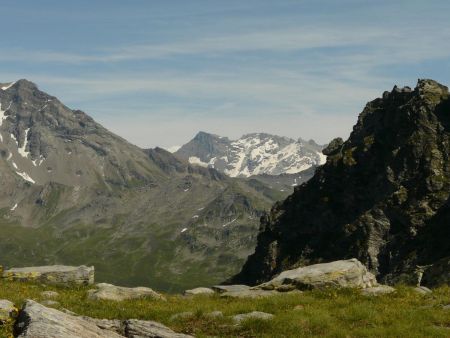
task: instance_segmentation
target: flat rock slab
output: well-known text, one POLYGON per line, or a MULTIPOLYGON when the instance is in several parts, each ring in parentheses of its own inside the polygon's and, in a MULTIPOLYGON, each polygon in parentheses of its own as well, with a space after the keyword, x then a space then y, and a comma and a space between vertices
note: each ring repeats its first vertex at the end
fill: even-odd
POLYGON ((59 297, 59 293, 55 291, 42 291, 40 295, 42 298, 51 299, 59 297))
POLYGON ((192 336, 178 333, 175 332, 163 325, 157 322, 150 321, 134 320, 127 320, 125 323, 125 336, 128 338, 193 338, 192 336))
POLYGON ((257 290, 247 289, 249 290, 237 291, 231 291, 225 292, 221 294, 221 297, 234 298, 260 298, 269 297, 275 295, 279 295, 280 293, 274 290, 267 290, 255 289, 257 290))
POLYGON ((214 294, 215 292, 213 289, 204 287, 199 287, 197 288, 196 288, 184 291, 184 295, 188 296, 201 295, 207 295, 214 294))
POLYGON ((366 288, 376 286, 377 282, 375 277, 372 273, 368 272, 365 266, 356 259, 351 259, 347 260, 341 260, 328 263, 317 264, 285 271, 270 281, 256 287, 267 290, 286 290, 287 286, 291 285, 300 290, 306 289, 336 287, 337 288, 366 288))
POLYGON ((101 283, 96 285, 97 289, 88 291, 88 298, 92 300, 106 300, 119 301, 144 298, 149 298, 161 300, 165 300, 165 298, 160 294, 149 288, 145 287, 138 287, 132 288, 116 286, 111 284, 101 283))
POLYGON ((2 277, 7 279, 21 281, 25 281, 38 282, 47 284, 62 285, 66 286, 74 284, 81 285, 90 285, 94 283, 94 267, 80 266, 76 267, 72 266, 54 265, 52 266, 29 267, 19 268, 12 268, 3 272, 2 277))
POLYGON ((192 338, 192 336, 177 333, 162 324, 152 321, 134 320, 134 319, 122 321, 118 320, 95 319, 95 318, 77 316, 69 314, 53 309, 44 306, 31 300, 27 300, 15 324, 15 329, 19 338, 120 338, 192 338))
POLYGON ((254 319, 263 320, 269 320, 273 318, 274 316, 273 314, 265 313, 266 312, 253 311, 253 312, 242 314, 236 315, 232 317, 233 321, 237 323, 240 323, 246 320, 254 319))
POLYGON ((426 294, 432 293, 432 290, 424 286, 417 286, 419 287, 415 287, 414 290, 417 293, 425 295, 426 294))
POLYGON ((376 296, 385 294, 389 294, 395 292, 396 290, 392 287, 385 285, 379 285, 379 286, 367 288, 361 290, 361 294, 367 296, 376 296))
POLYGON ((7 321, 8 319, 13 318, 17 315, 17 309, 11 301, 7 300, 0 299, 0 323, 7 321))
POLYGON ((118 338, 123 336, 111 331, 101 329, 93 323, 85 320, 80 317, 73 316, 54 309, 48 308, 31 300, 27 300, 15 324, 15 328, 19 338, 106 338, 118 338))
POLYGON ((250 286, 244 285, 217 285, 212 287, 213 290, 218 293, 244 291, 246 291, 250 289, 250 286))

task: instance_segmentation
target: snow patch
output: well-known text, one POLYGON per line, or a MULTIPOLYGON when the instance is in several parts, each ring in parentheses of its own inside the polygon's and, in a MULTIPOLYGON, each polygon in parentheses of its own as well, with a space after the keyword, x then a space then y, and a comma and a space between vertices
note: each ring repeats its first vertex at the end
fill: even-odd
POLYGON ((18 204, 17 203, 9 210, 12 211, 13 211, 17 208, 18 204))
POLYGON ((191 218, 195 219, 199 218, 199 215, 195 215, 191 218))
POLYGON ((30 130, 30 128, 29 128, 25 130, 25 137, 24 142, 22 146, 23 147, 19 147, 18 150, 19 153, 22 157, 27 158, 30 153, 29 151, 26 151, 26 149, 28 142, 28 134, 30 130))
POLYGON ((167 148, 166 150, 171 153, 175 153, 177 151, 182 147, 177 145, 176 146, 172 146, 167 148))
POLYGON ((1 87, 1 89, 5 91, 6 90, 7 90, 11 87, 16 83, 16 82, 17 81, 13 82, 5 86, 1 87))
POLYGON ((182 233, 188 230, 187 228, 183 228, 181 231, 181 233, 182 233))
POLYGON ((20 176, 25 180, 33 184, 35 184, 35 182, 27 173, 23 172, 24 173, 16 171, 16 173, 20 176))
POLYGON ((236 218, 234 219, 233 220, 222 225, 222 227, 225 227, 233 223, 238 219, 236 218))
POLYGON ((208 167, 208 163, 201 161, 201 159, 197 157, 193 156, 190 156, 188 160, 190 164, 193 164, 198 165, 204 167, 208 167))

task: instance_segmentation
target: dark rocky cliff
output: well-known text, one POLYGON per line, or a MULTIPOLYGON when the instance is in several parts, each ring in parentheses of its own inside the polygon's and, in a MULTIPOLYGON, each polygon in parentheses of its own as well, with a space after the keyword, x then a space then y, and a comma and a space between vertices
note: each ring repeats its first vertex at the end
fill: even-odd
POLYGON ((420 272, 424 269, 423 282, 429 285, 450 282, 450 223, 449 219, 450 167, 449 153, 450 147, 450 104, 448 88, 432 80, 419 80, 416 89, 394 87, 392 91, 368 103, 361 114, 348 140, 336 139, 323 151, 328 157, 326 164, 319 168, 311 180, 296 188, 295 192, 283 202, 275 205, 269 213, 262 218, 256 251, 247 261, 242 270, 232 281, 253 284, 264 281, 285 269, 320 262, 355 257, 365 263, 384 282, 408 281, 416 283, 420 272))

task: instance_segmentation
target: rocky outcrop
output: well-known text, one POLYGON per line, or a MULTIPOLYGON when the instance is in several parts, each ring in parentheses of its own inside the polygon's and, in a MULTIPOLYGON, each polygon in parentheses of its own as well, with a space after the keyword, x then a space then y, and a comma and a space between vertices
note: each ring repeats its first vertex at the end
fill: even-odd
POLYGON ((6 322, 11 319, 16 317, 17 313, 17 309, 11 301, 7 300, 0 299, 0 325, 5 322, 6 322))
POLYGON ((79 285, 90 285, 94 283, 94 267, 80 266, 76 267, 72 266, 55 265, 51 266, 15 268, 3 271, 2 278, 12 280, 34 282, 49 284, 69 286, 74 284, 79 285))
POLYGON ((144 287, 136 287, 132 288, 117 286, 110 284, 104 283, 96 284, 96 289, 88 290, 88 298, 92 300, 103 300, 120 301, 134 299, 147 298, 151 298, 161 300, 166 300, 163 296, 150 288, 144 287))
POLYGON ((432 80, 420 80, 414 90, 396 88, 366 105, 347 141, 335 140, 326 148, 327 162, 317 170, 313 178, 295 189, 294 193, 281 203, 277 203, 267 215, 262 218, 257 247, 254 254, 250 256, 240 273, 229 282, 253 285, 269 280, 284 270, 339 259, 357 258, 381 281, 389 283, 404 282, 432 286, 450 282, 448 263, 450 256, 450 246, 448 240, 450 233, 450 105, 448 88, 432 80))
POLYGON ((324 288, 334 287, 337 288, 366 288, 376 286, 377 282, 374 275, 368 271, 362 263, 355 259, 352 259, 312 265, 291 270, 284 271, 279 275, 270 281, 256 287, 265 290, 271 290, 288 291, 296 289, 305 290, 303 289, 324 288))
POLYGON ((93 323, 85 320, 79 317, 69 315, 54 309, 48 308, 31 300, 27 300, 15 324, 17 337, 22 338, 36 338, 40 337, 51 338, 59 338, 63 337, 68 338, 118 338, 122 336, 112 331, 107 330, 103 330, 93 323))
POLYGON ((261 320, 269 320, 273 318, 274 316, 273 314, 257 311, 253 311, 253 312, 241 314, 236 315, 232 318, 234 322, 238 323, 238 324, 247 320, 256 320, 254 319, 261 320))
POLYGON ((31 300, 27 300, 15 324, 15 332, 17 337, 22 338, 84 338, 113 338, 117 337, 136 338, 188 338, 192 336, 177 333, 161 324, 153 321, 129 320, 122 321, 118 320, 104 320, 85 317, 81 317, 65 313, 54 309, 48 308, 31 300))
POLYGON ((377 296, 381 295, 388 294, 395 292, 395 289, 392 287, 385 285, 378 285, 378 286, 366 288, 361 290, 361 294, 365 296, 377 296))
POLYGON ((125 336, 128 338, 153 338, 151 337, 160 338, 186 338, 193 337, 188 335, 176 333, 162 324, 156 322, 150 321, 133 320, 129 320, 125 322, 125 336))
POLYGON ((184 291, 184 295, 188 296, 203 295, 214 294, 215 292, 211 288, 201 287, 200 287, 184 291))

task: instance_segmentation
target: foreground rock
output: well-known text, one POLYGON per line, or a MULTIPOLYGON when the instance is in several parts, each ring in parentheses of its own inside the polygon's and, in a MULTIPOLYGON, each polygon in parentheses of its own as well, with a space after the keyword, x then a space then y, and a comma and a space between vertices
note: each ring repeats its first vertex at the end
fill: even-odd
POLYGON ((69 315, 54 309, 48 308, 31 300, 27 300, 15 324, 15 329, 19 338, 35 338, 39 337, 54 338, 113 338, 122 336, 114 332, 101 329, 94 324, 79 317, 69 315))
POLYGON ((204 287, 199 287, 194 289, 186 290, 184 293, 184 295, 189 296, 199 295, 203 295, 214 294, 215 293, 213 289, 204 287))
POLYGON ((188 338, 193 337, 188 335, 175 333, 175 332, 163 325, 159 323, 151 321, 131 320, 125 321, 125 336, 129 338, 188 338))
POLYGON ((55 265, 51 266, 30 267, 18 268, 14 268, 6 270, 2 273, 2 277, 10 280, 25 281, 37 282, 49 284, 68 286, 73 284, 82 285, 90 285, 94 283, 94 267, 80 266, 76 267, 72 266, 55 265))
POLYGON ((136 338, 188 338, 192 336, 177 333, 159 323, 151 321, 131 320, 122 321, 118 320, 103 320, 86 317, 81 317, 68 314, 62 312, 54 309, 49 308, 28 299, 25 304, 16 323, 15 328, 17 334, 19 338, 89 338, 113 338, 117 337, 136 338))
POLYGON ((279 294, 279 292, 272 290, 250 289, 246 290, 238 291, 233 291, 225 292, 221 294, 221 297, 228 298, 261 298, 268 297, 279 294))
POLYGON ((269 320, 273 318, 274 316, 273 314, 265 313, 266 312, 253 311, 253 312, 242 314, 236 315, 232 317, 233 321, 237 323, 240 323, 246 320, 254 319, 263 320, 269 320))
POLYGON ((165 300, 165 298, 160 294, 149 288, 145 287, 138 287, 132 288, 116 286, 111 284, 103 283, 96 284, 97 290, 89 290, 88 294, 88 298, 92 300, 106 300, 119 301, 135 299, 146 298, 151 298, 161 300, 165 300))
POLYGON ((8 300, 0 300, 0 324, 7 321, 12 318, 16 317, 17 313, 17 310, 13 303, 8 300))
POLYGON ((381 295, 388 294, 395 292, 395 289, 392 287, 385 285, 380 285, 378 286, 372 287, 364 289, 361 290, 361 294, 367 296, 377 296, 381 295))
POLYGON ((356 259, 351 259, 347 260, 341 260, 328 263, 317 264, 285 271, 270 281, 262 284, 256 287, 265 290, 272 290, 287 291, 297 289, 303 290, 305 289, 333 287, 342 288, 366 288, 376 286, 377 282, 375 277, 372 273, 368 272, 366 267, 356 259))

